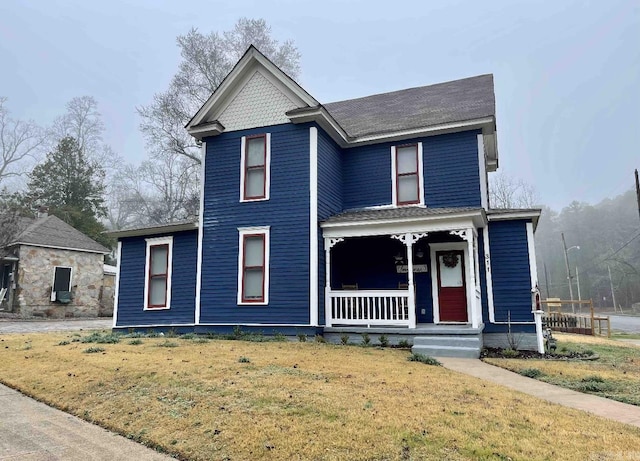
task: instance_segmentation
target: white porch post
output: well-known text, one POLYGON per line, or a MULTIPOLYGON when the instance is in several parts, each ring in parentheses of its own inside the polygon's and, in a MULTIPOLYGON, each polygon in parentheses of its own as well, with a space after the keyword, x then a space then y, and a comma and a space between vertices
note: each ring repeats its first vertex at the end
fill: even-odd
POLYGON ((331 294, 331 248, 340 242, 344 241, 344 238, 324 238, 325 254, 325 298, 325 324, 328 328, 332 326, 331 306, 332 302, 330 294, 331 294))
POLYGON ((416 304, 413 273, 413 253, 412 248, 413 244, 419 240, 419 239, 428 235, 427 233, 417 233, 419 234, 405 233, 407 234, 391 235, 391 237, 404 243, 407 249, 408 277, 408 304, 409 328, 416 328, 416 304))

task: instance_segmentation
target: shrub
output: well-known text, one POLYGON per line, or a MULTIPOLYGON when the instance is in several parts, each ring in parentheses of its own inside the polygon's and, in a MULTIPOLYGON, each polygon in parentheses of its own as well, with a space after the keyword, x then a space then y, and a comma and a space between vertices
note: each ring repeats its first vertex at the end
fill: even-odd
POLYGON ((63 340, 56 344, 59 346, 69 345, 70 343, 69 341, 63 340))
POLYGON ((371 339, 368 333, 363 333, 362 336, 362 343, 364 346, 368 346, 370 343, 371 339))
POLYGON ((347 334, 342 334, 340 337, 341 344, 344 345, 348 345, 349 343, 349 335, 347 334))
POLYGON ((326 341, 324 337, 322 335, 316 334, 315 338, 315 342, 320 343, 326 343, 326 341))
POLYGON ((538 378, 543 375, 542 371, 536 368, 527 368, 519 371, 519 374, 526 377, 533 378, 538 378))
POLYGON ((240 363, 250 363, 250 359, 248 357, 242 356, 238 359, 239 364, 240 363))
POLYGON ((302 333, 300 333, 297 335, 299 342, 305 342, 307 341, 307 337, 306 334, 302 333))
POLYGON ((513 358, 518 356, 519 354, 520 353, 516 350, 511 348, 507 348, 502 351, 504 357, 509 358, 513 358))
POLYGON ((141 339, 137 338, 131 340, 127 343, 130 345, 139 345, 143 344, 143 341, 141 339))
POLYGON ((100 347, 89 347, 82 352, 85 353, 97 353, 104 352, 105 350, 104 348, 100 347))
POLYGON ((286 342, 287 340, 287 336, 280 332, 277 332, 273 337, 273 341, 278 342, 286 342))
POLYGON ((407 339, 403 339, 398 342, 398 347, 403 348, 407 348, 407 349, 411 347, 407 339))
POLYGON ((378 340, 381 347, 387 347, 389 346, 389 342, 387 336, 384 334, 383 334, 379 336, 378 340))
POLYGON ((116 333, 94 332, 82 338, 81 337, 81 342, 84 343, 111 344, 119 343, 120 339, 120 335, 116 333))
POLYGON ((437 366, 441 366, 441 363, 436 359, 432 357, 417 353, 412 353, 408 358, 409 361, 411 361, 423 363, 429 365, 437 366))

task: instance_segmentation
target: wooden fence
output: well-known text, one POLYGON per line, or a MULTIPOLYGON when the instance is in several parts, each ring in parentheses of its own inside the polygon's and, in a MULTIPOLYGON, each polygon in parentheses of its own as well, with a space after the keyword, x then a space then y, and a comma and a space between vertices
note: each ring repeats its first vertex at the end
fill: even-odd
POLYGON ((543 316, 542 321, 545 326, 555 331, 566 332, 587 335, 602 335, 611 336, 610 320, 608 316, 599 316, 594 313, 593 304, 591 300, 585 300, 575 301, 555 299, 548 299, 540 302, 544 307, 545 314, 543 316))

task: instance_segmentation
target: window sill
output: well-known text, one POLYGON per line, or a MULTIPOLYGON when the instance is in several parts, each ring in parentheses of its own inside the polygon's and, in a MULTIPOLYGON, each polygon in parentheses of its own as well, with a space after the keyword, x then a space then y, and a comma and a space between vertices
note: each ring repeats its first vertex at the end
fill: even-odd
POLYGON ((246 199, 242 199, 241 198, 240 203, 253 202, 268 201, 269 199, 269 197, 265 197, 265 198, 246 199))
POLYGON ((162 307, 146 307, 146 306, 142 309, 145 311, 154 311, 165 310, 169 310, 170 308, 170 306, 162 307))
POLYGON ((268 305, 268 301, 264 302, 238 302, 237 305, 240 306, 266 306, 268 305))

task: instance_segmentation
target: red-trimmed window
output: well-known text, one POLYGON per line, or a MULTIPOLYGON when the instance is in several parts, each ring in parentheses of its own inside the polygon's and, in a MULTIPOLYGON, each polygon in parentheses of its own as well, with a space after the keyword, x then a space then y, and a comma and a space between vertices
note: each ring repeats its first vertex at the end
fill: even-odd
POLYGON ((149 245, 149 252, 148 284, 147 295, 147 308, 151 309, 156 308, 164 308, 168 307, 167 299, 169 275, 169 244, 160 244, 158 245, 149 245))
POLYGON ((395 180, 396 194, 396 204, 401 205, 420 204, 420 175, 419 170, 418 147, 417 143, 412 145, 397 146, 395 150, 395 154, 396 176, 395 180))
POLYGON ((252 302, 261 303, 265 302, 265 275, 266 270, 265 261, 265 234, 247 234, 243 236, 243 252, 242 275, 242 293, 241 300, 244 304, 252 302))
POLYGON ((257 200, 267 198, 267 135, 246 136, 244 158, 244 181, 243 200, 257 200))

